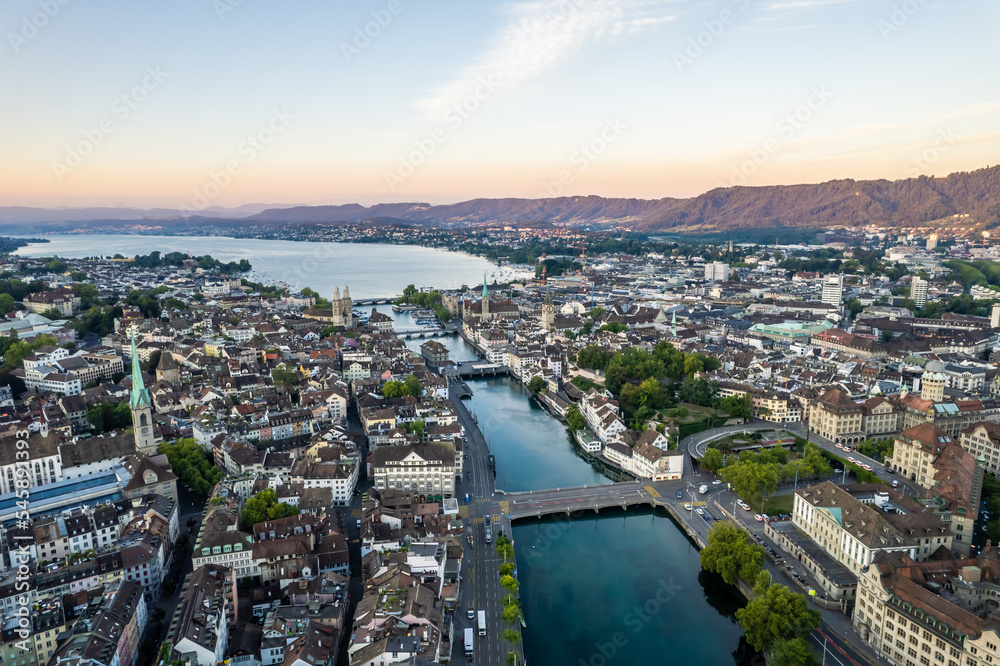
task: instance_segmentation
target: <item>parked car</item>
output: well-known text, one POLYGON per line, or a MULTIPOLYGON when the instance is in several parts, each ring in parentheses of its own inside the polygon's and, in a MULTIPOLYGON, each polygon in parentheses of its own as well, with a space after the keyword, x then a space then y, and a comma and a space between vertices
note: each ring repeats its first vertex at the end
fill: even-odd
POLYGON ((755 520, 759 522, 761 522, 764 520, 761 514, 755 514, 754 517, 755 520))

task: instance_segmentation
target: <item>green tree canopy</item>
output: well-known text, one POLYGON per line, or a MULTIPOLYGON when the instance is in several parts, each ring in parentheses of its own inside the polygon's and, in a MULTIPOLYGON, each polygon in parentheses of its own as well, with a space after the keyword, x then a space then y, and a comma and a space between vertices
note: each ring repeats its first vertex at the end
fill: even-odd
POLYGON ((250 532, 255 524, 270 520, 274 520, 299 513, 297 508, 286 503, 278 503, 276 493, 273 489, 267 489, 251 497, 246 502, 240 516, 243 528, 250 532))
POLYGON ((755 581, 762 568, 764 560, 764 550, 758 545, 750 542, 747 533, 743 530, 726 522, 718 522, 709 530, 708 545, 700 553, 701 566, 705 570, 719 574, 726 583, 733 584, 739 579, 751 582, 755 581))
POLYGON ((772 584, 736 613, 736 617, 744 631, 748 643, 758 651, 769 652, 781 642, 798 638, 803 639, 814 629, 820 625, 821 616, 819 611, 810 608, 807 600, 804 596, 793 592, 783 585, 772 584))

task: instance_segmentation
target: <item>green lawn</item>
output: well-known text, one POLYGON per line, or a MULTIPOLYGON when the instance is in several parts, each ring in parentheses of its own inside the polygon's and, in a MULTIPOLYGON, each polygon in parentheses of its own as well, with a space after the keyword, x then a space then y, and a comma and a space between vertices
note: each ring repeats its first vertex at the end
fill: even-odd
POLYGON ((770 515, 784 513, 791 514, 793 510, 794 494, 787 494, 783 495, 770 496, 764 504, 764 513, 770 515))

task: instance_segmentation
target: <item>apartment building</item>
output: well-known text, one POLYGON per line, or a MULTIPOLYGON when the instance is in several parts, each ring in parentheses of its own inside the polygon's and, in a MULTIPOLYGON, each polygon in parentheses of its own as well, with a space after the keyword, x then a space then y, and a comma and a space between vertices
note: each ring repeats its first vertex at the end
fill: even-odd
POLYGON ((909 666, 984 666, 1000 663, 1000 625, 995 616, 996 581, 1000 575, 1000 563, 995 549, 987 548, 977 559, 942 559, 920 563, 900 552, 879 552, 859 577, 857 603, 853 617, 854 627, 865 642, 891 663, 909 666))
POLYGON ((454 493, 455 485, 455 455, 454 444, 449 442, 436 442, 423 444, 399 446, 384 446, 376 448, 369 456, 369 471, 373 476, 376 489, 391 489, 407 491, 412 493, 429 494, 451 497, 454 493))
POLYGON ((925 560, 941 547, 950 552, 953 536, 936 513, 922 511, 920 507, 905 503, 901 497, 892 498, 887 491, 876 492, 869 486, 858 486, 851 493, 851 487, 843 488, 827 481, 808 488, 796 490, 793 508, 793 523, 829 555, 857 575, 870 564, 875 552, 901 552, 916 560, 925 560))
POLYGON ((863 428, 864 410, 862 406, 854 401, 841 389, 830 389, 819 396, 819 398, 810 404, 809 430, 831 441, 841 444, 856 444, 867 438, 863 428))
POLYGON ((192 666, 215 666, 225 661, 231 631, 237 624, 236 585, 236 573, 232 569, 219 565, 196 566, 195 570, 186 579, 180 602, 175 610, 169 643, 172 647, 171 654, 172 658, 185 661, 192 666))
POLYGON ((960 445, 978 458, 984 469, 994 475, 1000 474, 1000 424, 990 421, 982 421, 962 431, 959 437, 960 445))

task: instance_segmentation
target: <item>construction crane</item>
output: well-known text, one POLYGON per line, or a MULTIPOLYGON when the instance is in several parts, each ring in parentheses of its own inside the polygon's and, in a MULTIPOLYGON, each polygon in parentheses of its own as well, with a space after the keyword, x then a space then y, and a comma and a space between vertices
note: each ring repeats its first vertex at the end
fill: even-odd
POLYGON ((581 263, 585 263, 586 258, 585 255, 585 240, 581 241, 581 245, 568 245, 567 247, 571 249, 580 249, 581 253, 580 257, 581 263))

